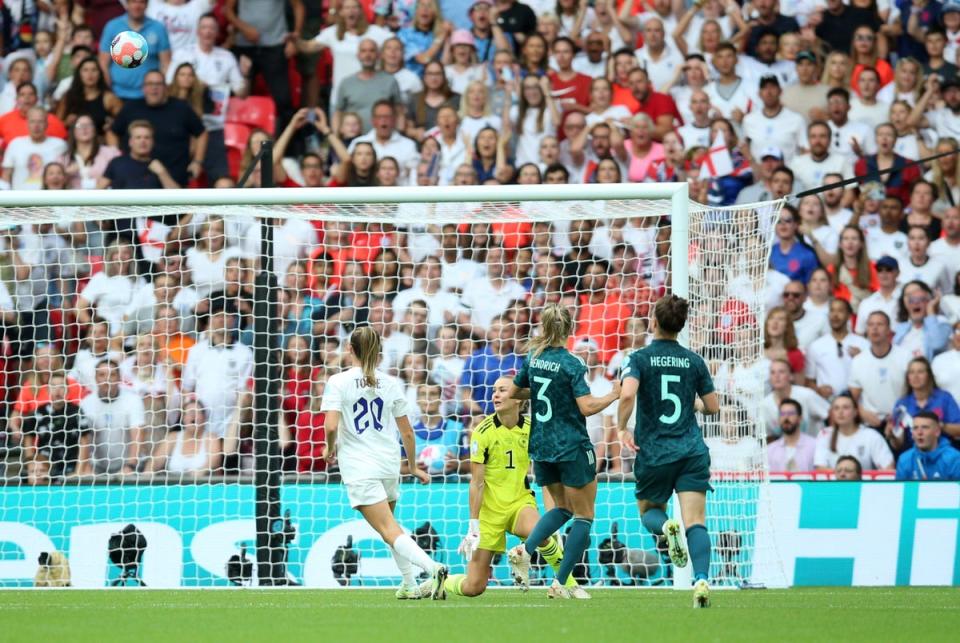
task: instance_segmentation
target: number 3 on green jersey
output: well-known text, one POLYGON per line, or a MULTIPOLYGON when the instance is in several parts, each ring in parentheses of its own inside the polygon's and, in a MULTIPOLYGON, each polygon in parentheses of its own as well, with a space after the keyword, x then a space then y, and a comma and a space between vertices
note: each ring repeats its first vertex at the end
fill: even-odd
POLYGON ((540 422, 547 422, 552 418, 553 414, 551 400, 547 397, 546 392, 552 381, 550 378, 532 376, 532 381, 540 387, 536 391, 536 399, 545 406, 545 411, 541 414, 538 410, 535 414, 535 419, 540 422))

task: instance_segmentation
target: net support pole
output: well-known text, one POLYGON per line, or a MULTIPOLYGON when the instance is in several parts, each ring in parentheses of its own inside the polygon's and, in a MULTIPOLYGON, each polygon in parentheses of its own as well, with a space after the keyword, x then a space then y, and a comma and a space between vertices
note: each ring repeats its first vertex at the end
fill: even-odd
MULTIPOLYGON (((278 303, 277 281, 274 270, 274 219, 258 218, 261 236, 261 266, 255 281, 254 296, 254 404, 255 512, 258 585, 262 586, 285 585, 283 526, 280 503, 281 462, 278 445, 279 399, 280 384, 278 354, 275 339, 278 303)), ((262 146, 259 158, 262 187, 273 187, 272 141, 268 140, 262 146)))
MULTIPOLYGON (((671 289, 672 293, 684 298, 689 298, 689 245, 690 241, 688 184, 684 183, 678 185, 671 197, 671 289)), ((689 346, 688 337, 688 331, 685 327, 678 338, 682 345, 689 346)))
MULTIPOLYGON (((671 292, 683 298, 689 298, 689 247, 690 239, 688 186, 685 182, 671 195, 671 292)), ((673 589, 689 589, 692 583, 692 565, 689 561, 685 568, 673 568, 673 589)), ((672 516, 682 523, 679 499, 675 494, 672 499, 672 516)), ((689 346, 689 334, 686 326, 677 338, 682 345, 689 346)))

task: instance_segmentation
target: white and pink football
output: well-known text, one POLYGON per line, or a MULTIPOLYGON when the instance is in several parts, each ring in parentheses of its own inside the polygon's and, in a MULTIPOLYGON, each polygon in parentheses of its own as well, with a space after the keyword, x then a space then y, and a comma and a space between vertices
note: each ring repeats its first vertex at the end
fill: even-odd
POLYGON ((126 68, 136 68, 142 64, 148 55, 148 45, 145 39, 139 33, 132 31, 123 31, 115 36, 111 44, 110 52, 113 60, 119 65, 126 68))

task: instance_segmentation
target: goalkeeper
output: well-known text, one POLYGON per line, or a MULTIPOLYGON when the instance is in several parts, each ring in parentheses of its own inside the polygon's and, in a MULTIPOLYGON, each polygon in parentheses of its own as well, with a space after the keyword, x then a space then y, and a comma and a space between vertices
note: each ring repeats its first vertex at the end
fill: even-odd
MULTIPOLYGON (((486 589, 494 553, 505 551, 507 531, 522 539, 527 537, 540 518, 536 502, 527 480, 530 463, 528 449, 530 418, 520 416, 520 400, 510 399, 511 381, 510 377, 501 377, 494 384, 492 399, 495 412, 479 423, 473 431, 471 441, 472 478, 469 489, 470 520, 468 532, 458 550, 469 561, 467 574, 450 575, 444 583, 445 593, 471 597, 481 595, 486 589)), ((562 547, 556 536, 551 536, 536 549, 557 573, 563 554, 562 547)), ((566 586, 580 590, 571 574, 566 586)), ((515 578, 524 590, 528 589, 524 579, 515 578)))

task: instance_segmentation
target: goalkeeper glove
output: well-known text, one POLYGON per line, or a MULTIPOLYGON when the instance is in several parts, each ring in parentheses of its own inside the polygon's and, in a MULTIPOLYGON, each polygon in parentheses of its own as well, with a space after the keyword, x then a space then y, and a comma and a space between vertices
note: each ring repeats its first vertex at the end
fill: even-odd
POLYGON ((468 533, 463 539, 458 548, 458 552, 469 562, 472 558, 473 554, 478 547, 480 537, 479 530, 479 519, 469 519, 468 533))

